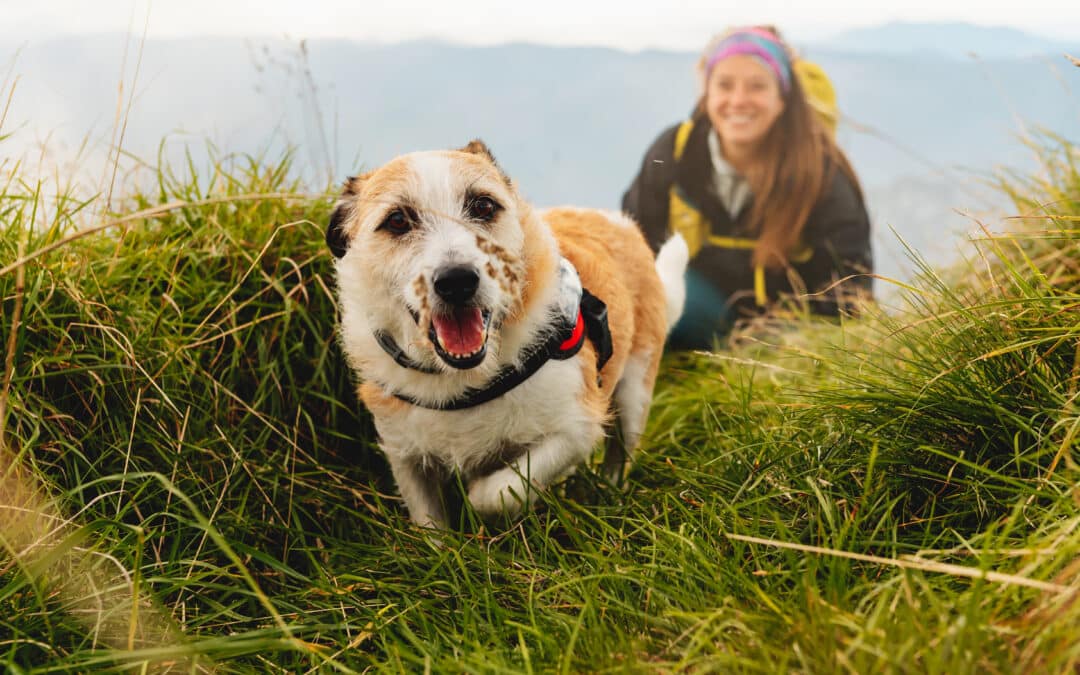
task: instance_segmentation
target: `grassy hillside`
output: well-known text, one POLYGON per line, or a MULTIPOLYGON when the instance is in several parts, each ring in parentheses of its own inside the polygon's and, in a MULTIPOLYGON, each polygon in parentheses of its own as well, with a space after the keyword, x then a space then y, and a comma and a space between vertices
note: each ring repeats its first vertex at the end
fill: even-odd
POLYGON ((929 268, 894 307, 839 325, 805 323, 761 327, 727 352, 668 357, 643 451, 624 494, 583 472, 508 531, 485 530, 466 509, 457 532, 441 535, 442 548, 405 518, 334 340, 335 312, 322 229, 330 201, 300 193, 286 162, 222 159, 204 176, 180 179, 163 170, 156 188, 132 197, 119 213, 87 218, 102 208, 10 177, 0 195, 0 338, 5 346, 0 411, 0 663, 13 672, 112 670, 197 672, 418 671, 446 672, 745 671, 965 672, 1068 671, 1080 665, 1080 497, 1076 454, 1080 286, 1080 177, 1076 150, 1052 142, 1044 149, 1047 177, 1007 182, 1021 214, 1014 234, 989 233, 971 247, 970 261, 938 275, 929 268), (72 227, 87 222, 112 224, 99 232, 71 239, 72 227))

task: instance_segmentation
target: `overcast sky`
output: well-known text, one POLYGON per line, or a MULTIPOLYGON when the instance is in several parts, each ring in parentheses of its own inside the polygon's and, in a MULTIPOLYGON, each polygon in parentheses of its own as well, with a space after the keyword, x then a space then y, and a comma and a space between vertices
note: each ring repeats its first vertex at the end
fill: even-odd
POLYGON ((632 50, 653 47, 695 51, 712 33, 729 24, 775 23, 793 40, 815 40, 849 28, 900 20, 916 22, 961 21, 986 25, 1012 26, 1054 38, 1080 39, 1080 0, 962 0, 911 0, 884 2, 873 0, 748 1, 686 0, 457 0, 0 0, 0 36, 25 42, 68 34, 133 30, 140 35, 145 25, 150 38, 204 35, 271 36, 299 39, 332 37, 389 42, 432 37, 460 43, 489 44, 519 41, 566 45, 602 45, 632 50))

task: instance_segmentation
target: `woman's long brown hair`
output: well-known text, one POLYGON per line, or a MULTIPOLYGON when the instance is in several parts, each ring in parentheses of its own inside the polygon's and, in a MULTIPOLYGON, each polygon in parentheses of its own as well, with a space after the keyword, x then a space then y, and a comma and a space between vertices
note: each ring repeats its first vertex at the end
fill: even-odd
MULTIPOLYGON (((844 172, 862 198, 859 183, 849 162, 828 131, 810 107, 798 77, 793 71, 790 88, 784 98, 784 110, 763 140, 761 160, 745 177, 754 196, 747 225, 759 236, 752 258, 753 264, 774 268, 784 267, 789 257, 799 245, 801 234, 814 207, 832 182, 833 172, 838 169, 844 172)), ((706 109, 707 73, 702 73, 705 87, 692 115, 696 123, 710 123, 706 109)), ((762 26, 767 30, 780 36, 772 26, 762 26)), ((706 55, 698 66, 702 69, 706 55)))

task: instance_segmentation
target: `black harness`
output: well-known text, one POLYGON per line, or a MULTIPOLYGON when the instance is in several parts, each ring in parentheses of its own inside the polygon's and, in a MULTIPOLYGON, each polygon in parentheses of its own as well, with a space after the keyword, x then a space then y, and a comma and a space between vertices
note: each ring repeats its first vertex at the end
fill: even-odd
MULTIPOLYGON (((586 338, 592 342, 596 350, 598 381, 600 371, 612 355, 613 348, 605 303, 583 288, 576 321, 572 324, 568 321, 560 321, 560 325, 543 340, 528 350, 529 354, 520 367, 506 366, 485 387, 478 389, 468 389, 455 399, 439 403, 428 403, 400 394, 394 394, 398 398, 415 406, 436 410, 461 410, 477 406, 495 399, 510 391, 528 379, 550 360, 566 360, 577 354, 582 347, 586 338)), ((408 357, 388 333, 381 331, 375 333, 375 337, 380 346, 402 367, 430 374, 439 374, 438 370, 423 365, 408 357)))

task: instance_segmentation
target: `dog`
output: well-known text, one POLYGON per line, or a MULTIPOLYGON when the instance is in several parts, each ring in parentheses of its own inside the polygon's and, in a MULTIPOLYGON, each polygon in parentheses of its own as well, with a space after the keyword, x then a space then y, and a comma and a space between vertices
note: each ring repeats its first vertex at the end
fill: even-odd
POLYGON ((479 139, 458 150, 407 153, 368 173, 348 179, 331 215, 325 238, 334 256, 343 351, 359 378, 359 397, 373 415, 379 440, 411 519, 422 527, 448 528, 445 492, 459 476, 470 504, 481 517, 514 517, 536 500, 537 494, 587 461, 604 434, 610 411, 616 416, 622 442, 610 443, 601 469, 609 480, 619 481, 644 429, 666 335, 680 314, 685 296, 686 243, 677 235, 654 257, 635 222, 624 214, 573 208, 534 211, 479 139))

